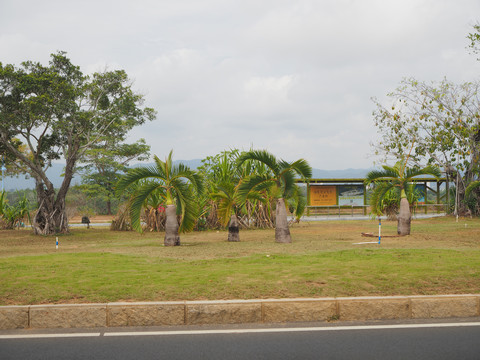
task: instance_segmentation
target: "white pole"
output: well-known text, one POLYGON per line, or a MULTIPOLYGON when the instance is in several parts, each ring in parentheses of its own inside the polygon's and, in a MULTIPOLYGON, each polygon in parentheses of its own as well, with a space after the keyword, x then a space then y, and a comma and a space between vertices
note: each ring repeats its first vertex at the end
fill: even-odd
POLYGON ((381 219, 379 216, 379 229, 378 244, 382 243, 381 242, 381 219))

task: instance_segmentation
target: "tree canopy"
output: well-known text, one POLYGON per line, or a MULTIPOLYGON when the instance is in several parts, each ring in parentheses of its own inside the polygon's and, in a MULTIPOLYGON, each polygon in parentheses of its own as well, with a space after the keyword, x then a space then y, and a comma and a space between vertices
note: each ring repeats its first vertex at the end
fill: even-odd
POLYGON ((68 231, 68 220, 65 213, 65 198, 78 161, 87 151, 106 138, 121 139, 133 128, 155 118, 154 110, 143 106, 143 96, 134 92, 127 75, 123 70, 107 71, 89 76, 82 73, 79 67, 73 64, 63 51, 51 55, 48 67, 33 61, 23 62, 20 67, 0 64, 0 150, 5 153, 8 164, 31 176, 35 179, 39 208, 33 220, 33 226, 36 233, 45 234, 68 231), (65 160, 64 180, 57 192, 45 171, 53 160, 65 160))
POLYGON ((479 173, 480 145, 480 98, 479 94, 480 84, 479 80, 460 84, 456 84, 445 79, 439 82, 426 83, 411 79, 404 79, 396 90, 388 95, 391 100, 387 105, 375 100, 376 108, 374 112, 374 121, 382 138, 374 145, 377 154, 381 154, 387 159, 398 159, 410 152, 410 158, 414 165, 433 164, 440 166, 447 176, 456 182, 459 206, 463 204, 464 192, 467 185, 478 177, 479 173))
MULTIPOLYGON (((446 80, 428 83, 411 78, 402 81, 397 89, 388 95, 390 101, 382 103, 374 98, 376 109, 373 114, 376 125, 381 136, 380 140, 374 144, 377 154, 382 154, 386 160, 390 159, 397 160, 409 152, 414 165, 429 164, 435 164, 442 168, 447 178, 456 182, 455 213, 465 212, 467 205, 465 190, 472 181, 478 181, 480 174, 480 83, 478 79, 459 84, 446 80)), ((471 52, 478 55, 480 51, 480 24, 473 25, 473 31, 467 35, 471 52)), ((480 193, 476 193, 478 200, 480 193)))
POLYGON ((141 139, 132 144, 122 143, 125 139, 121 139, 108 137, 103 137, 103 139, 86 151, 80 161, 82 164, 78 171, 82 174, 82 189, 92 196, 104 198, 106 205, 106 214, 112 215, 111 201, 115 196, 115 190, 114 186, 121 176, 127 172, 130 162, 148 160, 149 154, 150 146, 146 144, 144 139, 141 139))

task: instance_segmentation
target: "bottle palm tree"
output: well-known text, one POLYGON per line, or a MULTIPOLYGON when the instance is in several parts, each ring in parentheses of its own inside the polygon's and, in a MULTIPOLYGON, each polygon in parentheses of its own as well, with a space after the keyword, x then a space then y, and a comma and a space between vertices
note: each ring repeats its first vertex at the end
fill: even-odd
POLYGON ((189 231, 193 229, 197 212, 197 208, 195 198, 195 192, 200 193, 203 191, 203 183, 200 175, 193 171, 183 164, 173 165, 172 160, 172 150, 163 162, 156 156, 154 156, 154 166, 140 167, 132 169, 117 182, 117 191, 123 191, 135 184, 139 185, 134 193, 134 197, 130 205, 130 214, 132 223, 132 227, 141 232, 140 213, 143 206, 148 197, 152 195, 163 197, 166 208, 166 218, 164 246, 175 246, 180 245, 179 231, 189 231), (181 220, 179 225, 176 214, 181 215, 181 220))
POLYGON ((395 189, 400 195, 400 203, 397 227, 397 233, 400 235, 409 235, 411 228, 411 219, 410 204, 407 197, 406 191, 408 184, 414 181, 415 177, 423 175, 431 175, 438 179, 441 175, 440 170, 435 166, 429 165, 423 168, 415 167, 407 168, 407 159, 400 159, 393 167, 385 165, 382 166, 384 170, 373 170, 367 174, 365 182, 367 185, 375 181, 375 188, 371 198, 372 212, 378 215, 381 215, 381 203, 384 197, 388 194, 390 190, 395 189))
MULTIPOLYGON (((240 223, 237 214, 241 212, 242 204, 242 199, 240 198, 238 190, 239 186, 231 182, 224 182, 216 186, 216 192, 212 193, 210 196, 218 202, 217 212, 223 226, 228 226, 228 236, 227 240, 231 242, 236 242, 240 241, 239 230, 240 223)), ((252 201, 266 202, 261 193, 254 191, 252 191, 247 194, 247 200, 252 201)))
POLYGON ((217 191, 211 194, 211 197, 217 201, 218 203, 217 213, 220 219, 223 226, 228 226, 228 236, 227 240, 230 242, 236 242, 240 241, 239 230, 239 222, 236 214, 236 210, 238 202, 238 198, 235 185, 230 182, 226 182, 226 183, 215 186, 217 191))
POLYGON ((274 187, 276 196, 275 241, 281 243, 289 243, 292 241, 288 225, 287 214, 285 199, 292 195, 296 191, 295 176, 298 175, 305 179, 311 178, 312 173, 312 169, 306 160, 300 159, 291 163, 278 159, 266 150, 251 150, 240 155, 237 162, 239 166, 248 161, 257 161, 265 165, 270 170, 263 174, 253 175, 246 178, 239 185, 238 192, 240 197, 245 200, 250 192, 255 191, 262 191, 274 187))

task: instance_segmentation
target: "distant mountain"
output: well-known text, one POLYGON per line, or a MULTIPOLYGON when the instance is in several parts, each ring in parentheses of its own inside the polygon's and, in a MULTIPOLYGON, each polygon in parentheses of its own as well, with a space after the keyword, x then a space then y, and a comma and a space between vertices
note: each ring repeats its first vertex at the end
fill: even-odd
MULTIPOLYGON (((364 169, 353 169, 349 168, 344 170, 329 170, 313 169, 312 174, 312 178, 317 179, 327 179, 336 178, 341 179, 364 178, 368 172, 374 168, 364 169)), ((4 180, 4 186, 5 190, 10 191, 25 189, 34 189, 34 180, 23 175, 16 177, 6 177, 4 180)), ((47 172, 48 177, 52 180, 55 187, 59 188, 63 180, 62 174, 64 165, 59 163, 54 163, 50 169, 47 172)), ((190 160, 178 160, 173 163, 182 163, 188 166, 192 169, 196 169, 202 164, 200 159, 194 159, 190 160)), ((77 175, 72 180, 72 186, 81 184, 81 177, 77 175)), ((146 165, 144 164, 138 164, 133 166, 146 165)))
POLYGON ((363 169, 354 169, 351 168, 343 170, 328 170, 312 169, 312 178, 317 179, 333 179, 331 178, 340 179, 365 178, 367 173, 374 169, 373 168, 363 169))
MULTIPOLYGON (((34 179, 27 175, 21 175, 13 177, 5 177, 4 182, 4 189, 7 191, 12 191, 26 189, 31 189, 35 188, 35 184, 34 179)), ((63 180, 63 173, 64 165, 59 163, 54 163, 51 168, 47 169, 47 175, 57 189, 60 187, 63 180)), ((78 185, 81 183, 81 176, 76 176, 72 179, 71 186, 78 185)))
MULTIPOLYGON (((191 169, 196 169, 202 165, 202 159, 194 159, 190 160, 174 160, 173 163, 175 164, 182 163, 187 166, 191 169)), ((153 163, 140 163, 138 164, 132 165, 132 167, 145 166, 145 165, 150 166, 148 165, 153 165, 153 163)), ((159 159, 163 161, 165 160, 163 159, 159 159)))

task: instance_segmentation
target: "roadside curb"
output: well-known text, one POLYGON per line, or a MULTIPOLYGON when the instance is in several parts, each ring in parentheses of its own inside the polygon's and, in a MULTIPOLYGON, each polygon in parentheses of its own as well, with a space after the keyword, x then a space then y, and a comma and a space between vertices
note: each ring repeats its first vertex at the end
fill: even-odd
POLYGON ((455 317, 473 317, 480 316, 480 293, 459 295, 415 296, 313 298, 240 300, 196 301, 83 304, 0 306, 0 330, 17 329, 113 327, 146 326, 259 323, 303 322, 345 320, 355 321, 370 320, 446 318, 455 317))

